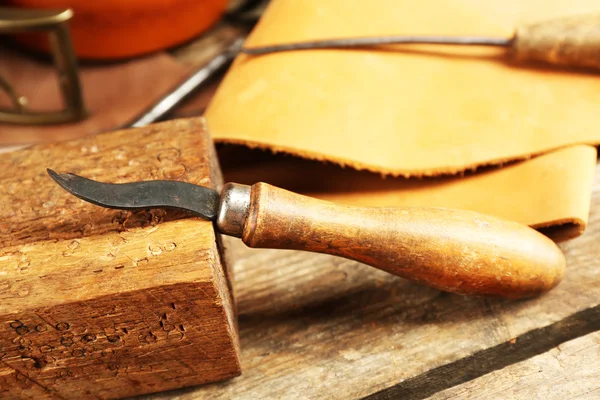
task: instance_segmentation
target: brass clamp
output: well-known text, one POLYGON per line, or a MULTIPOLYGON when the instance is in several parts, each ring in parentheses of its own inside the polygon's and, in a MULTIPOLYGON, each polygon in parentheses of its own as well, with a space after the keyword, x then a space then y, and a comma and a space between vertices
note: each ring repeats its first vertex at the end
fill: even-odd
POLYGON ((13 109, 0 109, 0 122, 20 124, 54 124, 78 121, 83 119, 87 116, 82 95, 76 60, 67 24, 74 14, 70 9, 58 11, 38 9, 34 10, 0 7, 0 33, 11 33, 41 31, 47 31, 53 57, 54 64, 57 71, 59 84, 64 105, 64 109, 58 111, 40 112, 28 110, 26 97, 18 95, 16 91, 7 80, 0 76, 0 89, 7 93, 14 107, 13 109))

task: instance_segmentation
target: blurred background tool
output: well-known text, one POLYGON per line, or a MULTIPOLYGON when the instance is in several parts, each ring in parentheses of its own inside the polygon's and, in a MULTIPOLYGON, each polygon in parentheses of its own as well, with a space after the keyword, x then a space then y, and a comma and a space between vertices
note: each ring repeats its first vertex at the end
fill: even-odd
MULTIPOLYGON (((151 53, 180 44, 205 31, 219 19, 227 8, 228 0, 173 0, 169 1, 157 0, 130 0, 126 1, 116 0, 93 1, 77 0, 8 0, 7 5, 24 8, 45 9, 69 8, 73 9, 75 16, 72 23, 73 40, 75 51, 78 57, 88 59, 121 59, 151 53)), ((47 43, 37 36, 22 36, 17 39, 22 43, 37 50, 48 51, 47 43)))
POLYGON ((239 37, 226 47, 208 62, 200 67, 176 86, 163 96, 155 103, 143 111, 131 121, 125 124, 123 128, 141 127, 163 119, 169 114, 189 96, 199 88, 207 83, 230 64, 239 52, 244 42, 244 37, 239 37))
POLYGON ((241 51, 248 54, 257 55, 285 51, 317 49, 346 48, 351 48, 398 44, 429 44, 495 46, 506 47, 509 51, 511 58, 519 62, 532 61, 539 61, 557 65, 600 69, 600 14, 594 14, 555 19, 535 24, 519 26, 512 38, 481 37, 473 36, 387 36, 329 39, 246 48, 241 51))
MULTIPOLYGON (((7 21, 0 26, 0 32, 12 33, 0 45, 0 89, 8 94, 0 99, 0 107, 16 109, 5 113, 13 122, 17 119, 24 124, 15 131, 13 126, 2 127, 2 122, 8 122, 8 118, 0 118, 0 146, 66 139, 111 130, 121 126, 130 126, 143 115, 143 125, 162 118, 198 87, 209 82, 229 65, 241 47, 243 40, 258 18, 257 9, 260 1, 205 0, 196 2, 180 1, 171 2, 109 1, 94 3, 75 0, 12 0, 7 3, 14 7, 0 14, 7 21), (54 128, 33 129, 30 113, 23 119, 26 110, 37 109, 35 116, 44 116, 38 123, 48 122, 48 109, 56 108, 58 89, 53 81, 49 61, 44 54, 52 50, 45 36, 37 32, 40 26, 30 29, 24 34, 14 29, 16 17, 29 16, 30 22, 44 23, 52 17, 58 20, 70 20, 73 44, 60 36, 63 49, 68 43, 72 60, 56 63, 59 67, 75 65, 75 53, 84 62, 78 73, 84 93, 64 98, 69 110, 75 109, 73 99, 79 99, 83 110, 83 95, 92 117, 79 124, 54 128), (229 7, 227 17, 204 36, 181 47, 194 47, 195 60, 179 60, 166 50, 188 41, 209 29, 223 17, 229 7), (73 11, 56 12, 51 8, 70 7, 73 11)), ((66 89, 80 86, 75 67, 64 73, 70 77, 60 84, 66 89)), ((55 122, 68 122, 83 119, 84 113, 78 118, 56 118, 55 113, 50 114, 55 122)))
MULTIPOLYGON (((176 59, 165 47, 172 47, 192 37, 183 37, 185 29, 180 28, 192 19, 198 35, 218 21, 225 11, 226 1, 218 17, 214 15, 214 4, 219 2, 203 1, 182 5, 174 4, 187 2, 169 2, 175 8, 195 7, 179 20, 174 17, 176 10, 158 10, 159 2, 145 2, 147 9, 143 10, 140 1, 114 2, 85 2, 74 0, 59 1, 41 0, 37 1, 10 1, 12 13, 22 15, 52 15, 57 13, 49 7, 71 7, 73 16, 69 23, 74 50, 82 61, 78 70, 81 92, 89 117, 77 123, 46 126, 33 125, 29 120, 18 126, 0 121, 0 145, 4 148, 43 142, 60 141, 107 131, 124 125, 156 102, 167 92, 218 52, 222 51, 221 43, 225 41, 218 24, 212 32, 185 45, 194 47, 196 53, 203 53, 192 61, 176 59), (137 32, 127 19, 146 21, 146 28, 158 29, 152 16, 164 18, 182 41, 156 41, 154 49, 141 47, 148 36, 141 30, 137 32)), ((0 46, 0 109, 10 110, 13 117, 24 109, 44 114, 59 108, 64 104, 56 78, 55 67, 47 53, 50 49, 45 37, 37 31, 17 32, 10 29, 10 34, 2 35, 0 46)))
POLYGON ((247 35, 255 24, 267 5, 269 0, 250 0, 246 1, 237 1, 232 2, 229 13, 224 17, 224 27, 232 32, 230 40, 224 41, 219 44, 219 48, 215 55, 204 63, 195 71, 162 97, 154 104, 145 110, 132 120, 123 126, 123 128, 144 126, 154 122, 162 120, 180 105, 194 92, 208 83, 225 70, 239 53, 247 35))
POLYGON ((72 10, 29 10, 1 7, 0 12, 0 33, 37 32, 44 31, 48 34, 42 36, 49 44, 53 57, 54 65, 57 70, 61 96, 64 109, 57 111, 31 111, 28 107, 28 98, 23 96, 14 88, 9 80, 0 75, 0 87, 9 97, 14 107, 13 111, 0 109, 0 122, 26 124, 54 124, 81 120, 87 116, 82 96, 76 61, 67 24, 73 15, 72 10))

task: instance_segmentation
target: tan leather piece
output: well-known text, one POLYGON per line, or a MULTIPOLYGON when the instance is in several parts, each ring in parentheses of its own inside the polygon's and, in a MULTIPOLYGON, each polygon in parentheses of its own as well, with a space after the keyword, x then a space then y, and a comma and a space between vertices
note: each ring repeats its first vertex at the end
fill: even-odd
POLYGON ((440 179, 436 182, 400 180, 396 187, 382 191, 375 189, 359 192, 322 194, 320 198, 352 204, 369 204, 375 206, 408 206, 456 208, 473 210, 517 221, 538 228, 561 227, 552 231, 553 238, 562 239, 571 238, 579 235, 583 232, 587 223, 597 154, 595 147, 584 145, 576 145, 545 154, 526 161, 463 177, 440 179))
MULTIPOLYGON (((499 164, 516 159, 525 159, 572 143, 600 143, 600 81, 597 74, 548 68, 511 65, 503 48, 420 46, 383 50, 320 50, 289 52, 250 57, 241 55, 222 83, 206 113, 209 125, 216 140, 266 148, 388 174, 409 176, 454 173, 482 165, 499 164)), ((247 47, 286 42, 337 37, 401 34, 480 35, 510 37, 518 24, 587 12, 600 12, 600 2, 594 0, 530 1, 426 0, 422 1, 372 0, 367 7, 345 0, 322 0, 317 4, 292 0, 274 0, 247 41, 247 47)))
MULTIPOLYGON (((558 241, 582 234, 587 222, 597 150, 585 144, 600 144, 600 80, 597 73, 532 65, 514 65, 503 48, 426 46, 394 47, 377 50, 316 50, 239 57, 219 88, 206 113, 209 127, 216 141, 286 153, 309 159, 332 162, 337 165, 295 160, 229 173, 251 181, 262 180, 342 203, 379 206, 438 206, 477 210, 536 226, 558 241), (380 179, 360 168, 384 175, 411 177, 380 179), (322 183, 318 191, 307 182, 311 180, 322 183), (502 164, 504 168, 481 167, 502 164), (414 178, 444 175, 442 178, 414 178)), ((273 0, 247 42, 246 47, 325 38, 380 35, 471 35, 511 37, 517 25, 570 15, 600 12, 600 2, 593 0, 530 1, 462 0, 441 1, 375 0, 364 6, 344 0, 322 0, 317 4, 292 0, 273 0)))
POLYGON ((426 178, 383 177, 369 172, 340 168, 336 165, 289 157, 277 157, 250 167, 227 167, 228 160, 224 159, 224 174, 227 180, 250 184, 260 180, 326 200, 348 204, 387 207, 403 206, 412 207, 439 207, 468 209, 517 221, 540 229, 555 240, 563 240, 577 236, 583 232, 587 223, 596 159, 596 148, 586 145, 574 145, 527 160, 510 164, 500 168, 490 168, 463 176, 426 178))
MULTIPOLYGON (((158 53, 152 56, 131 60, 123 63, 86 65, 81 66, 80 73, 83 94, 90 116, 86 120, 76 123, 48 126, 0 124, 0 146, 20 144, 30 144, 66 140, 112 130, 128 122, 179 82, 189 71, 189 67, 178 63, 171 57, 164 53, 158 53)), ((19 95, 26 95, 31 110, 44 110, 49 111, 61 109, 62 105, 56 72, 50 63, 43 62, 0 46, 0 74, 11 83, 19 95)), ((0 91, 0 107, 12 108, 8 98, 4 93, 0 91)))

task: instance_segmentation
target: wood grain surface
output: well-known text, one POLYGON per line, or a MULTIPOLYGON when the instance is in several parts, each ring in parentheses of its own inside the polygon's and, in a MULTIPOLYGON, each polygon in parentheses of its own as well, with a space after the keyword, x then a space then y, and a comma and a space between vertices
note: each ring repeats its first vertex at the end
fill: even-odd
POLYGON ((463 399, 467 400, 471 399, 488 400, 503 398, 518 400, 545 399, 594 399, 600 397, 600 332, 595 332, 585 336, 563 343, 544 353, 526 360, 507 367, 453 388, 438 393, 430 398, 434 400, 463 399))
POLYGON ((448 292, 513 298, 534 297, 554 288, 561 281, 565 267, 565 258, 556 244, 540 233, 522 224, 470 211, 439 208, 395 207, 362 207, 342 205, 305 196, 264 183, 252 185, 249 211, 243 230, 243 242, 253 248, 294 249, 335 255, 359 261, 399 276, 448 292))
MULTIPOLYGON (((239 240, 231 245, 239 260, 234 264, 236 295, 238 305, 243 375, 230 381, 144 397, 155 400, 176 398, 180 400, 281 398, 292 399, 350 399, 366 397, 376 399, 423 399, 491 372, 503 373, 503 368, 549 351, 560 344, 600 329, 600 261, 597 256, 600 251, 600 174, 596 174, 589 228, 585 235, 560 245, 567 257, 567 270, 563 282, 547 294, 537 299, 513 301, 468 297, 449 294, 415 284, 359 263, 336 257, 288 250, 247 249, 239 240)), ((563 392, 548 392, 548 399, 564 399, 563 392)), ((569 379, 566 370, 562 378, 569 379)))
POLYGON ((154 179, 179 179, 219 188, 221 181, 211 140, 205 132, 203 119, 168 122, 136 130, 122 131, 69 142, 41 146, 0 155, 0 335, 0 397, 12 399, 65 398, 116 398, 210 382, 238 375, 240 371, 234 306, 212 223, 185 214, 158 210, 131 212, 104 209, 79 200, 56 185, 45 172, 48 166, 62 172, 70 171, 104 181, 121 182, 154 179))

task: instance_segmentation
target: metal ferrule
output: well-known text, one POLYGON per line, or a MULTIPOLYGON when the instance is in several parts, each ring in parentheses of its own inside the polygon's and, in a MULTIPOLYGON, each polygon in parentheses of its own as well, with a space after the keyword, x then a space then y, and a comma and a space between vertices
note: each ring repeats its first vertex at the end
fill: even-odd
POLYGON ((216 224, 220 232, 224 234, 241 238, 243 234, 244 225, 249 211, 251 192, 251 186, 233 183, 228 183, 224 185, 221 194, 221 199, 217 217, 216 224))

